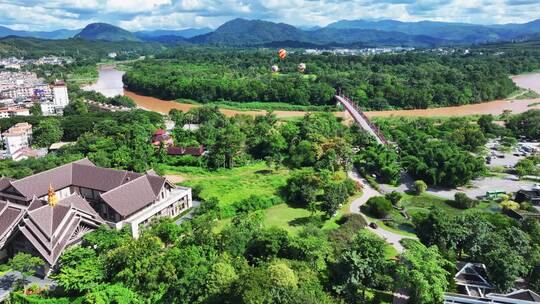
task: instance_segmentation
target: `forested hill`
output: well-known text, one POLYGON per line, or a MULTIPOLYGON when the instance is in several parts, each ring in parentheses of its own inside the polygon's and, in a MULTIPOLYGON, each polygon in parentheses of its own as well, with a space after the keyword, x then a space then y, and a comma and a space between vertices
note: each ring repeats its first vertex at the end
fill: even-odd
POLYGON ((329 24, 326 28, 338 30, 368 30, 393 31, 411 35, 422 35, 432 37, 443 37, 447 40, 452 42, 469 44, 476 43, 483 43, 491 41, 507 41, 519 39, 526 39, 535 34, 540 33, 540 19, 526 23, 520 24, 486 25, 427 21, 411 22, 404 22, 393 20, 382 20, 378 21, 360 20, 343 20, 329 24))
MULTIPOLYGON (((242 46, 262 46, 283 43, 284 46, 299 45, 322 47, 339 45, 344 46, 370 46, 374 47, 397 46, 405 46, 421 48, 430 48, 444 46, 466 45, 508 41, 521 41, 530 39, 540 35, 540 19, 522 24, 483 25, 460 23, 451 23, 427 21, 413 22, 403 22, 392 20, 373 21, 359 20, 344 20, 333 23, 325 27, 307 27, 301 29, 286 23, 277 23, 260 20, 250 20, 238 18, 223 24, 214 31, 208 28, 175 30, 163 30, 141 31, 133 33, 114 25, 103 23, 97 23, 89 24, 74 37, 90 40, 123 41, 150 41, 168 44, 184 44, 242 46)), ((79 30, 60 30, 49 32, 35 32, 15 31, 8 28, 0 27, 0 37, 8 35, 28 36, 52 39, 56 39, 72 37, 79 30)))
POLYGON ((218 28, 214 32, 194 37, 190 41, 195 43, 206 44, 244 45, 256 45, 276 41, 307 41, 307 35, 302 31, 293 26, 282 23, 276 23, 258 20, 247 20, 238 18, 225 23, 218 28))
POLYGON ((156 53, 162 49, 162 45, 155 43, 146 43, 126 41, 120 42, 92 41, 81 39, 74 39, 52 40, 32 38, 10 37, 0 38, 0 56, 4 56, 8 57, 13 56, 28 58, 37 58, 50 55, 65 56, 69 56, 74 58, 93 59, 99 59, 107 56, 108 52, 134 52, 142 55, 156 53))
POLYGON ((88 25, 79 33, 74 37, 89 40, 94 40, 117 41, 142 41, 132 33, 119 27, 104 23, 93 23, 88 25))

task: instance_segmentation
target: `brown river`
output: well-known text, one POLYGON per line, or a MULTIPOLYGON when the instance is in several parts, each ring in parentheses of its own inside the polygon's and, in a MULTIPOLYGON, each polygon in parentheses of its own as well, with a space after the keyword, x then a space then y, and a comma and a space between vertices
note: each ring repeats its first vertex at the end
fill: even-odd
MULTIPOLYGON (((499 100, 481 103, 450 107, 424 109, 406 110, 370 111, 366 112, 367 116, 372 117, 413 116, 420 116, 424 117, 435 116, 463 116, 468 115, 491 114, 496 115, 501 114, 506 110, 510 110, 513 114, 525 112, 530 109, 540 109, 540 98, 535 99, 519 100, 499 100)), ((161 113, 166 114, 172 109, 177 109, 185 111, 198 106, 174 101, 160 99, 152 97, 140 95, 123 89, 122 77, 123 73, 111 67, 102 67, 99 71, 99 79, 95 84, 85 87, 85 89, 98 91, 103 93, 107 96, 123 94, 132 98, 140 108, 161 113)), ((512 77, 513 81, 520 87, 533 90, 540 94, 540 73, 532 73, 512 77)), ((264 115, 267 111, 241 111, 225 109, 220 109, 226 116, 233 116, 237 114, 253 115, 264 115)), ((282 118, 303 116, 306 113, 302 111, 273 111, 277 116, 282 118)), ((343 112, 336 112, 336 116, 344 116, 343 112)))

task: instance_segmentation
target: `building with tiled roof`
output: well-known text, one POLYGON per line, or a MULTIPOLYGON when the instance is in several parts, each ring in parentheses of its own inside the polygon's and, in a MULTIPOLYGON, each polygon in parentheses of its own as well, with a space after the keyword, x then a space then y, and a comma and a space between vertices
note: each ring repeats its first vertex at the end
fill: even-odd
POLYGON ((141 173, 97 167, 87 158, 17 180, 0 178, 0 259, 5 259, 20 251, 28 252, 42 257, 52 267, 66 247, 79 242, 84 234, 95 229, 102 223, 118 229, 128 225, 131 229, 133 237, 139 237, 139 228, 155 217, 174 217, 192 206, 191 188, 177 187, 153 172, 141 173))

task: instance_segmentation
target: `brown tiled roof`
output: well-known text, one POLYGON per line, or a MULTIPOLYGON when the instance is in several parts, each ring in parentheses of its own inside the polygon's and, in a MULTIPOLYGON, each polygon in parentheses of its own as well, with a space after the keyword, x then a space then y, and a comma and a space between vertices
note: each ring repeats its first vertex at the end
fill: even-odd
POLYGON ((507 295, 506 297, 509 298, 527 301, 532 302, 540 302, 540 295, 539 295, 534 292, 530 290, 519 290, 514 292, 507 295))
MULTIPOLYGON (((125 183, 142 176, 142 174, 123 170, 117 170, 99 167, 97 167, 86 158, 81 160, 74 162, 15 181, 11 181, 11 185, 27 199, 25 200, 31 200, 34 196, 41 197, 47 194, 50 185, 55 189, 62 189, 72 185, 89 188, 105 192, 120 186, 125 183)), ((0 181, 0 186, 9 184, 9 181, 0 181)))
POLYGON ((62 200, 58 203, 58 205, 62 205, 69 206, 93 216, 94 217, 101 221, 103 221, 103 220, 100 216, 90 205, 86 200, 79 195, 72 195, 62 200))
POLYGON ((5 232, 7 232, 12 226, 16 225, 20 217, 24 212, 24 210, 16 208, 10 206, 5 202, 0 202, 0 239, 4 237, 5 232))
POLYGON ((1 178, 0 179, 0 191, 1 191, 5 189, 11 185, 11 181, 13 181, 13 179, 3 177, 1 178))
POLYGON ((70 207, 58 204, 58 205, 54 207, 48 206, 49 205, 40 207, 28 212, 29 217, 43 233, 43 234, 49 238, 51 238, 53 234, 56 230, 70 209, 70 207))
MULTIPOLYGON (((154 173, 143 174, 121 170, 116 170, 94 166, 88 159, 85 159, 65 165, 15 181, 4 181, 0 180, 0 185, 5 184, 4 190, 10 185, 24 196, 27 202, 37 197, 42 197, 48 193, 49 185, 58 190, 70 186, 78 186, 97 190, 102 192, 101 197, 107 204, 122 216, 127 216, 154 202, 158 196, 166 181, 166 179, 154 173)), ((38 226, 47 227, 46 223, 38 223, 38 226)), ((52 215, 43 214, 38 217, 47 217, 52 215)), ((35 222, 41 221, 36 217, 35 222)), ((91 212, 88 208, 85 212, 91 212)), ((40 206, 36 203, 36 207, 40 206)))
POLYGON ((205 150, 203 146, 195 147, 182 147, 172 146, 167 148, 167 153, 170 155, 185 155, 200 156, 204 154, 205 150))
MULTIPOLYGON (((61 254, 70 241, 79 225, 83 222, 92 227, 96 227, 105 222, 102 219, 83 198, 76 194, 61 200, 55 207, 42 202, 42 206, 28 212, 23 221, 25 223, 20 226, 20 230, 24 236, 28 239, 49 264, 54 265, 61 254), (60 228, 62 233, 58 233, 60 228), (88 215, 84 215, 80 212, 82 212, 88 215)), ((32 204, 37 204, 37 200, 33 200, 32 204)))
POLYGON ((24 196, 28 200, 32 199, 35 196, 40 197, 46 194, 50 185, 55 189, 61 189, 71 184, 72 166, 73 162, 65 165, 52 169, 33 175, 11 182, 14 188, 24 196))
POLYGON ((142 175, 140 174, 131 172, 86 165, 77 164, 73 164, 72 175, 72 185, 74 185, 94 189, 106 192, 142 175))
POLYGON ((155 185, 157 184, 158 178, 164 182, 164 178, 159 177, 153 177, 146 175, 142 176, 108 192, 102 194, 101 197, 107 204, 122 216, 128 216, 154 202, 157 196, 154 189, 155 185), (150 180, 154 180, 151 183, 150 180), (152 185, 154 182, 154 187, 152 185))

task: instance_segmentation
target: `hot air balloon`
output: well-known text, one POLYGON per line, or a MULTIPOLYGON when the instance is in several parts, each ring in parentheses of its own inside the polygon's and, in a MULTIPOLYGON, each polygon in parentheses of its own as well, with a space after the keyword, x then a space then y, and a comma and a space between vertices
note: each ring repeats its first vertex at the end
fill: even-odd
POLYGON ((272 65, 271 67, 271 71, 275 73, 279 71, 279 67, 276 65, 272 65))
POLYGON ((304 73, 304 72, 306 68, 306 64, 304 63, 300 63, 297 68, 300 73, 304 73))
POLYGON ((287 55, 287 51, 284 49, 280 49, 278 53, 278 55, 281 60, 285 59, 287 55))

